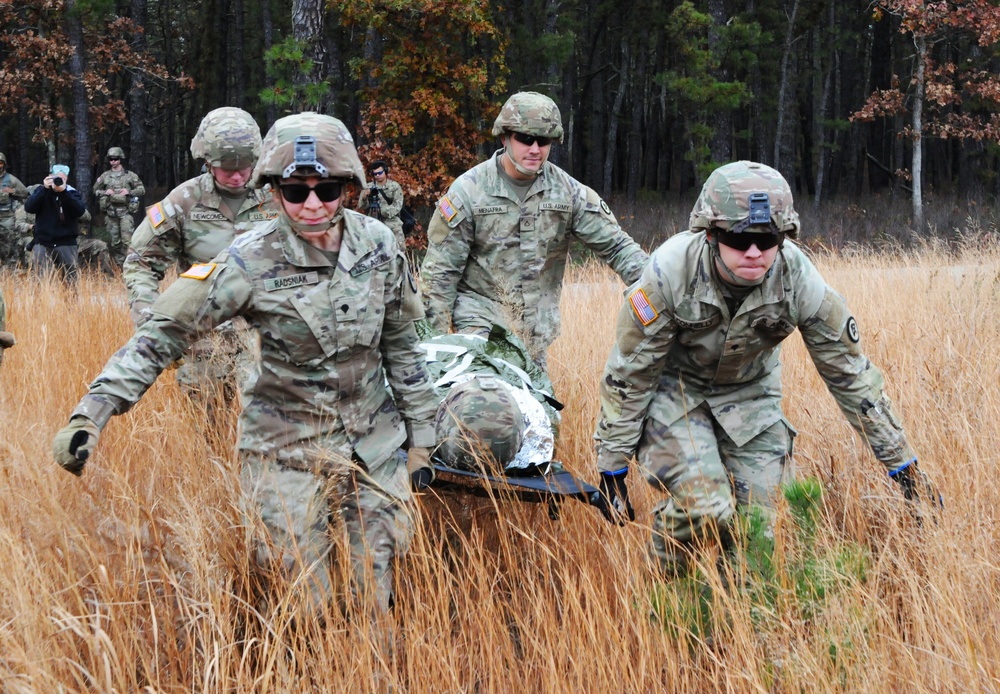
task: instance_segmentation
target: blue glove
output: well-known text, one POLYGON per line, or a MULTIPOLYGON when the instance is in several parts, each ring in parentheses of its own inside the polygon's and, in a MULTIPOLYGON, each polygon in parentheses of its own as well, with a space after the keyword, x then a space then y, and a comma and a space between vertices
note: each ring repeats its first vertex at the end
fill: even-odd
POLYGON ((889 472, 889 478, 899 484, 902 489, 905 499, 912 501, 929 500, 931 504, 940 508, 944 508, 942 495, 938 492, 927 474, 918 468, 916 458, 893 471, 889 472))
POLYGON ((594 494, 591 500, 591 504, 598 508, 608 521, 622 525, 627 521, 635 521, 635 512, 630 502, 626 480, 628 469, 627 467, 614 472, 602 472, 598 492, 594 494))

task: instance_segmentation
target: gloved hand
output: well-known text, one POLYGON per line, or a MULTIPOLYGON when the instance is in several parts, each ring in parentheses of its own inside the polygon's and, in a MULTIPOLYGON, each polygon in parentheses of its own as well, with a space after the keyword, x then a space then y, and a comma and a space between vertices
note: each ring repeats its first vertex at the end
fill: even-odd
POLYGON ((917 461, 913 460, 912 462, 889 473, 889 477, 900 485, 905 498, 910 501, 928 500, 933 506, 944 509, 943 498, 935 487, 927 474, 918 468, 917 461))
POLYGON ((421 447, 410 447, 407 453, 407 469, 410 475, 411 486, 414 491, 418 491, 428 488, 435 478, 434 469, 430 463, 430 449, 421 447))
POLYGON ((629 495, 626 480, 628 468, 614 472, 602 472, 599 487, 600 491, 591 499, 591 504, 597 507, 608 521, 621 525, 625 525, 626 519, 633 522, 635 518, 635 512, 629 500, 629 495))
POLYGON ((80 477, 85 463, 96 446, 100 435, 100 428, 91 420, 82 416, 71 417, 69 424, 58 432, 53 441, 53 455, 57 463, 66 470, 80 477))

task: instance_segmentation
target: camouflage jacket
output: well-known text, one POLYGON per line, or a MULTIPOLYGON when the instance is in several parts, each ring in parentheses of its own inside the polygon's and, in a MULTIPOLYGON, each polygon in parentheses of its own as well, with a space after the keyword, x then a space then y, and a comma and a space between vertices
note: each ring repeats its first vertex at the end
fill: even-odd
POLYGON ((278 460, 295 468, 313 469, 353 458, 373 469, 385 461, 409 437, 412 446, 434 446, 433 416, 437 405, 413 323, 424 314, 416 284, 389 228, 354 211, 345 211, 343 241, 335 267, 326 255, 294 235, 283 217, 241 236, 211 263, 193 266, 165 291, 150 310, 151 318, 137 329, 131 340, 113 356, 74 412, 103 425, 111 416, 128 410, 164 369, 192 343, 220 323, 242 315, 259 333, 261 354, 253 375, 245 381, 238 444, 242 456, 278 460))
POLYGON ((669 426, 702 403, 707 403, 720 427, 740 447, 781 418, 780 343, 798 327, 815 366, 849 422, 871 446, 876 457, 891 471, 915 457, 885 393, 882 374, 862 352, 858 327, 843 298, 830 287, 795 243, 786 240, 765 280, 746 297, 733 317, 729 314, 705 234, 688 231, 670 238, 655 251, 639 282, 626 291, 627 298, 619 314, 616 341, 600 383, 601 413, 596 433, 599 466, 603 471, 620 467, 620 458, 634 455, 647 417, 669 426))
POLYGON ((93 190, 101 210, 106 210, 110 207, 124 207, 128 205, 130 197, 140 197, 144 195, 145 189, 137 174, 124 169, 119 172, 108 170, 102 173, 94 183, 93 190), (115 191, 125 188, 128 192, 124 194, 115 193, 110 196, 105 192, 109 189, 115 191))
POLYGON ((149 208, 143 221, 135 230, 128 255, 123 266, 132 320, 138 326, 148 318, 148 311, 159 295, 160 283, 170 266, 176 264, 182 273, 195 263, 206 263, 231 244, 235 237, 259 223, 275 219, 279 213, 273 209, 269 195, 259 190, 251 190, 235 217, 224 206, 210 172, 187 181, 176 188, 162 201, 149 208))
POLYGON ((460 176, 439 203, 428 227, 429 246, 421 270, 421 284, 429 318, 436 330, 447 333, 452 322, 456 330, 488 331, 496 321, 520 334, 534 355, 544 351, 557 338, 560 328, 559 303, 571 236, 575 236, 612 268, 628 284, 638 279, 648 255, 621 229, 605 202, 594 192, 551 163, 546 163, 521 204, 498 172, 499 152, 460 176))
POLYGON ((9 215, 15 213, 15 200, 19 199, 23 200, 28 197, 28 190, 20 180, 8 172, 4 172, 0 177, 0 215, 9 215), (4 192, 1 188, 12 188, 13 192, 4 192))
MULTIPOLYGON (((400 184, 394 180, 388 178, 386 184, 378 188, 381 219, 392 228, 391 221, 402 223, 399 219, 399 215, 404 203, 404 195, 400 184)), ((368 197, 371 190, 364 188, 359 198, 359 209, 366 214, 368 210, 368 197)))

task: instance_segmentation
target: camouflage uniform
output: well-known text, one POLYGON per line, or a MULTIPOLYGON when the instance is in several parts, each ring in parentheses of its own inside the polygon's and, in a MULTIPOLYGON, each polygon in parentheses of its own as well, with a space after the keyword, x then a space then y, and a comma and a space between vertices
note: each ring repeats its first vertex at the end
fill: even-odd
MULTIPOLYGON (((120 267, 124 262, 130 246, 135 224, 133 214, 139 212, 139 201, 145 192, 144 186, 136 173, 124 169, 120 171, 108 170, 101 174, 94 184, 94 193, 98 201, 100 210, 104 213, 107 232, 114 260, 120 267), (125 194, 117 193, 122 189, 128 190, 125 194), (111 195, 107 195, 107 190, 115 191, 111 195)), ((107 155, 123 158, 124 154, 120 148, 111 148, 107 155)))
POLYGON ((491 460, 507 470, 542 466, 552 460, 562 405, 552 395, 552 385, 548 377, 529 356, 526 348, 518 338, 500 326, 495 326, 488 338, 467 334, 429 335, 420 342, 440 402, 435 420, 438 447, 436 456, 450 466, 478 470, 485 458, 475 452, 488 452, 491 460))
POLYGON ((20 218, 22 206, 17 202, 28 197, 28 191, 22 182, 6 170, 6 156, 0 152, 0 161, 3 165, 0 177, 0 264, 17 265, 24 261, 24 250, 27 243, 24 236, 24 226, 20 218), (4 188, 12 188, 13 192, 4 192, 4 188))
MULTIPOLYGON (((778 485, 793 475, 791 456, 794 433, 781 410, 780 343, 798 328, 815 365, 849 422, 869 443, 875 455, 891 472, 916 460, 884 389, 883 376, 862 352, 858 328, 842 297, 829 287, 803 252, 786 239, 769 271, 731 313, 716 266, 715 253, 703 230, 722 222, 707 219, 705 196, 711 197, 710 177, 692 214, 693 229, 670 238, 655 251, 640 280, 626 291, 627 299, 619 314, 616 341, 601 381, 601 413, 596 433, 599 468, 604 472, 619 470, 634 454, 648 482, 669 492, 653 511, 653 551, 666 566, 676 559, 663 537, 689 544, 711 525, 725 529, 737 506, 752 502, 769 508, 778 485)), ((799 225, 790 205, 774 212, 778 228, 793 236, 799 225)), ((760 178, 730 179, 735 198, 763 188, 760 178)))
POLYGON ((6 306, 4 297, 2 291, 0 291, 0 365, 3 361, 4 350, 14 346, 15 342, 13 334, 6 331, 6 306))
MULTIPOLYGON (((394 180, 387 179, 386 184, 378 188, 379 193, 380 215, 379 219, 392 230, 400 247, 405 249, 405 238, 403 232, 403 225, 399 215, 404 203, 404 195, 400 184, 394 180)), ((359 200, 359 209, 363 212, 368 213, 368 199, 371 189, 366 187, 361 193, 359 200)))
MULTIPOLYGON (((439 203, 428 227, 429 244, 420 275, 428 316, 437 332, 448 332, 452 323, 457 331, 486 335, 496 321, 523 337, 534 359, 544 366, 546 350, 560 332, 559 300, 571 240, 574 235, 630 284, 638 278, 647 259, 646 253, 622 230, 605 202, 592 190, 547 161, 522 200, 500 174, 502 151, 459 176, 439 203)), ((500 126, 529 134, 562 136, 557 107, 546 97, 516 94, 502 110, 494 131, 500 126)))
MULTIPOLYGON (((112 358, 75 412, 103 425, 111 415, 127 411, 155 379, 187 346, 219 324, 241 315, 258 331, 261 344, 261 359, 244 388, 238 447, 245 465, 241 479, 252 508, 260 508, 272 542, 261 544, 258 558, 264 566, 306 569, 330 551, 327 479, 333 478, 343 501, 340 511, 357 559, 366 549, 372 554, 381 603, 386 605, 392 581, 391 557, 404 551, 412 528, 405 504, 410 499, 405 461, 398 461, 398 450, 407 438, 424 446, 432 446, 434 401, 412 321, 422 315, 419 296, 405 259, 386 226, 357 213, 346 212, 344 238, 336 268, 326 256, 294 235, 283 218, 243 235, 211 264, 194 266, 163 293, 129 343, 112 358)), ((323 565, 308 578, 318 600, 330 597, 329 577, 323 565)), ((354 565, 363 572, 364 561, 354 565)))
MULTIPOLYGON (((169 193, 165 199, 149 208, 133 237, 123 271, 133 323, 138 327, 148 319, 150 308, 159 296, 160 284, 169 268, 175 265, 181 273, 195 264, 208 262, 232 243, 236 237, 258 224, 274 220, 278 215, 267 192, 251 189, 235 215, 225 206, 211 172, 186 181, 169 193)), ((241 331, 228 324, 190 348, 177 372, 177 380, 190 394, 197 395, 209 384, 223 384, 226 389, 235 391, 234 379, 239 371, 249 369, 249 357, 241 331)), ((251 117, 239 109, 225 108, 210 112, 202 123, 220 115, 223 127, 215 136, 224 138, 231 132, 257 129, 251 117)), ((245 148, 259 153, 259 128, 256 141, 246 144, 245 148)))

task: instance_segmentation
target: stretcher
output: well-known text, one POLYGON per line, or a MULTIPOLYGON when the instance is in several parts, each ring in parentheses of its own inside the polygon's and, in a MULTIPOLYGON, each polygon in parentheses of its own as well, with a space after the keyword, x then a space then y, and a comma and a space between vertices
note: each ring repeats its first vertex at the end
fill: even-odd
POLYGON ((560 504, 567 499, 574 499, 590 505, 598 505, 599 489, 579 479, 555 462, 541 468, 535 467, 525 470, 519 470, 500 475, 454 468, 443 464, 440 460, 431 458, 437 475, 431 487, 443 491, 459 491, 481 497, 510 496, 526 502, 547 504, 549 516, 556 521, 560 514, 560 504))

